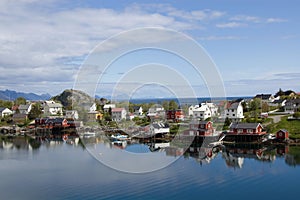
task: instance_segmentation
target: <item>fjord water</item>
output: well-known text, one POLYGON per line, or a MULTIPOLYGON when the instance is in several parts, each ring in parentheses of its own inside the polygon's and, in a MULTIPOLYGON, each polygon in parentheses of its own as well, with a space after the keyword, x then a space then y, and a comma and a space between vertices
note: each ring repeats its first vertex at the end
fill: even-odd
MULTIPOLYGON (((92 156, 82 145, 71 145, 61 142, 51 144, 45 143, 35 149, 28 148, 28 145, 20 143, 12 147, 6 148, 2 145, 0 149, 0 199, 116 199, 230 199, 297 199, 300 180, 300 168, 297 164, 298 154, 288 154, 279 156, 275 153, 270 153, 271 159, 258 159, 254 156, 244 156, 242 165, 231 163, 225 158, 224 153, 217 153, 215 158, 208 162, 204 160, 200 162, 196 157, 186 155, 181 157, 169 166, 155 172, 136 174, 120 172, 112 169, 102 164, 92 156)), ((291 147, 292 152, 299 151, 298 147, 291 147)))

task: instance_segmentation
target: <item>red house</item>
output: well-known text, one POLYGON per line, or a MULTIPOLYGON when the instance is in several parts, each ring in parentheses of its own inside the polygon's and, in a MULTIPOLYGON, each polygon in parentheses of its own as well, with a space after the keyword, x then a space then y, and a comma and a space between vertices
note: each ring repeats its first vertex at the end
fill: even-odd
POLYGON ((289 138, 289 132, 287 130, 283 129, 279 130, 276 134, 276 138, 280 140, 285 140, 289 138))
POLYGON ((229 132, 226 133, 225 141, 236 142, 263 142, 263 137, 264 137, 266 133, 263 129, 262 125, 259 123, 234 123, 232 124, 231 124, 229 132))
POLYGON ((172 110, 166 111, 166 116, 167 120, 169 120, 175 122, 183 121, 184 119, 184 114, 182 109, 178 109, 176 110, 172 110))
POLYGON ((263 131, 263 128, 261 124, 259 123, 232 123, 230 127, 230 131, 226 134, 231 135, 263 135, 267 133, 263 131))
POLYGON ((190 123, 189 131, 188 129, 185 133, 186 135, 195 136, 211 136, 215 133, 215 129, 213 127, 213 123, 210 121, 195 121, 193 122, 190 123))

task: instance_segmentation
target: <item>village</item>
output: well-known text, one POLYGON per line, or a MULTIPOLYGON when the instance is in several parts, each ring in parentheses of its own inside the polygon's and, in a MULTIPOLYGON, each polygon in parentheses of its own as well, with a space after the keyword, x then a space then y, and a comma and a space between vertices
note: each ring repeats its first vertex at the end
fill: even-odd
POLYGON ((196 105, 184 105, 180 107, 175 100, 167 101, 160 104, 154 103, 134 104, 130 103, 118 102, 113 103, 103 98, 101 100, 88 103, 81 105, 82 110, 70 109, 72 105, 63 105, 62 102, 53 100, 31 102, 23 99, 19 99, 21 103, 13 105, 11 108, 5 107, 0 107, 1 125, 1 134, 20 135, 32 133, 36 136, 55 135, 62 138, 64 134, 71 135, 75 135, 88 129, 92 129, 96 127, 111 134, 120 130, 129 137, 134 136, 142 138, 155 136, 158 137, 174 135, 179 131, 184 135, 197 136, 212 136, 226 134, 224 141, 231 142, 263 142, 269 139, 275 139, 279 142, 298 142, 297 136, 300 132, 294 132, 290 133, 288 128, 279 128, 275 131, 272 125, 278 123, 284 119, 291 121, 299 122, 300 101, 299 94, 289 90, 284 92, 280 89, 275 95, 269 94, 258 94, 252 98, 228 100, 221 100, 217 102, 201 102, 196 105), (191 124, 199 124, 199 128, 193 125, 191 124))

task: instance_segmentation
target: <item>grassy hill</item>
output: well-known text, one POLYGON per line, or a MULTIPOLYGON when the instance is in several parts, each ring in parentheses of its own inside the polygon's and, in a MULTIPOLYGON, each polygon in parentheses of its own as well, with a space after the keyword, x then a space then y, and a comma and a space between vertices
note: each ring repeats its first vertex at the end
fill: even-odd
POLYGON ((287 117, 282 117, 281 121, 277 123, 273 123, 269 125, 266 127, 268 132, 271 133, 275 133, 279 130, 281 129, 285 129, 289 131, 291 140, 292 139, 300 139, 300 120, 290 120, 286 119, 289 117, 285 116, 287 117))

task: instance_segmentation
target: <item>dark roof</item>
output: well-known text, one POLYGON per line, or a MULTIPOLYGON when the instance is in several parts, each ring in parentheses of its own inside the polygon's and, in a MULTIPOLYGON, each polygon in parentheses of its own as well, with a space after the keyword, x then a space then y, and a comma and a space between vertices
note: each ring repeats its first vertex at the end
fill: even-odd
POLYGON ((229 108, 230 109, 237 109, 240 104, 239 102, 234 102, 236 103, 231 104, 229 108))
POLYGON ((46 121, 46 123, 51 123, 49 122, 54 123, 62 123, 64 120, 64 118, 48 118, 46 121))
POLYGON ((138 110, 142 107, 140 106, 134 106, 133 108, 134 110, 138 110))
POLYGON ((281 129, 277 132, 281 132, 280 131, 285 133, 288 132, 286 129, 281 129))
POLYGON ((255 129, 260 125, 262 124, 259 123, 232 123, 230 127, 230 129, 255 129))
POLYGON ((281 99, 273 101, 274 104, 279 104, 283 102, 284 100, 285 99, 281 99))
POLYGON ((263 100, 267 100, 273 95, 271 94, 258 94, 253 98, 259 98, 263 100))
POLYGON ((153 127, 158 129, 161 128, 169 128, 169 125, 164 123, 155 123, 151 124, 153 127))
POLYGON ((1 107, 0 108, 0 112, 1 112, 7 108, 1 107))
POLYGON ((25 104, 27 105, 19 105, 18 109, 21 110, 28 110, 28 109, 30 106, 30 104, 25 104))

